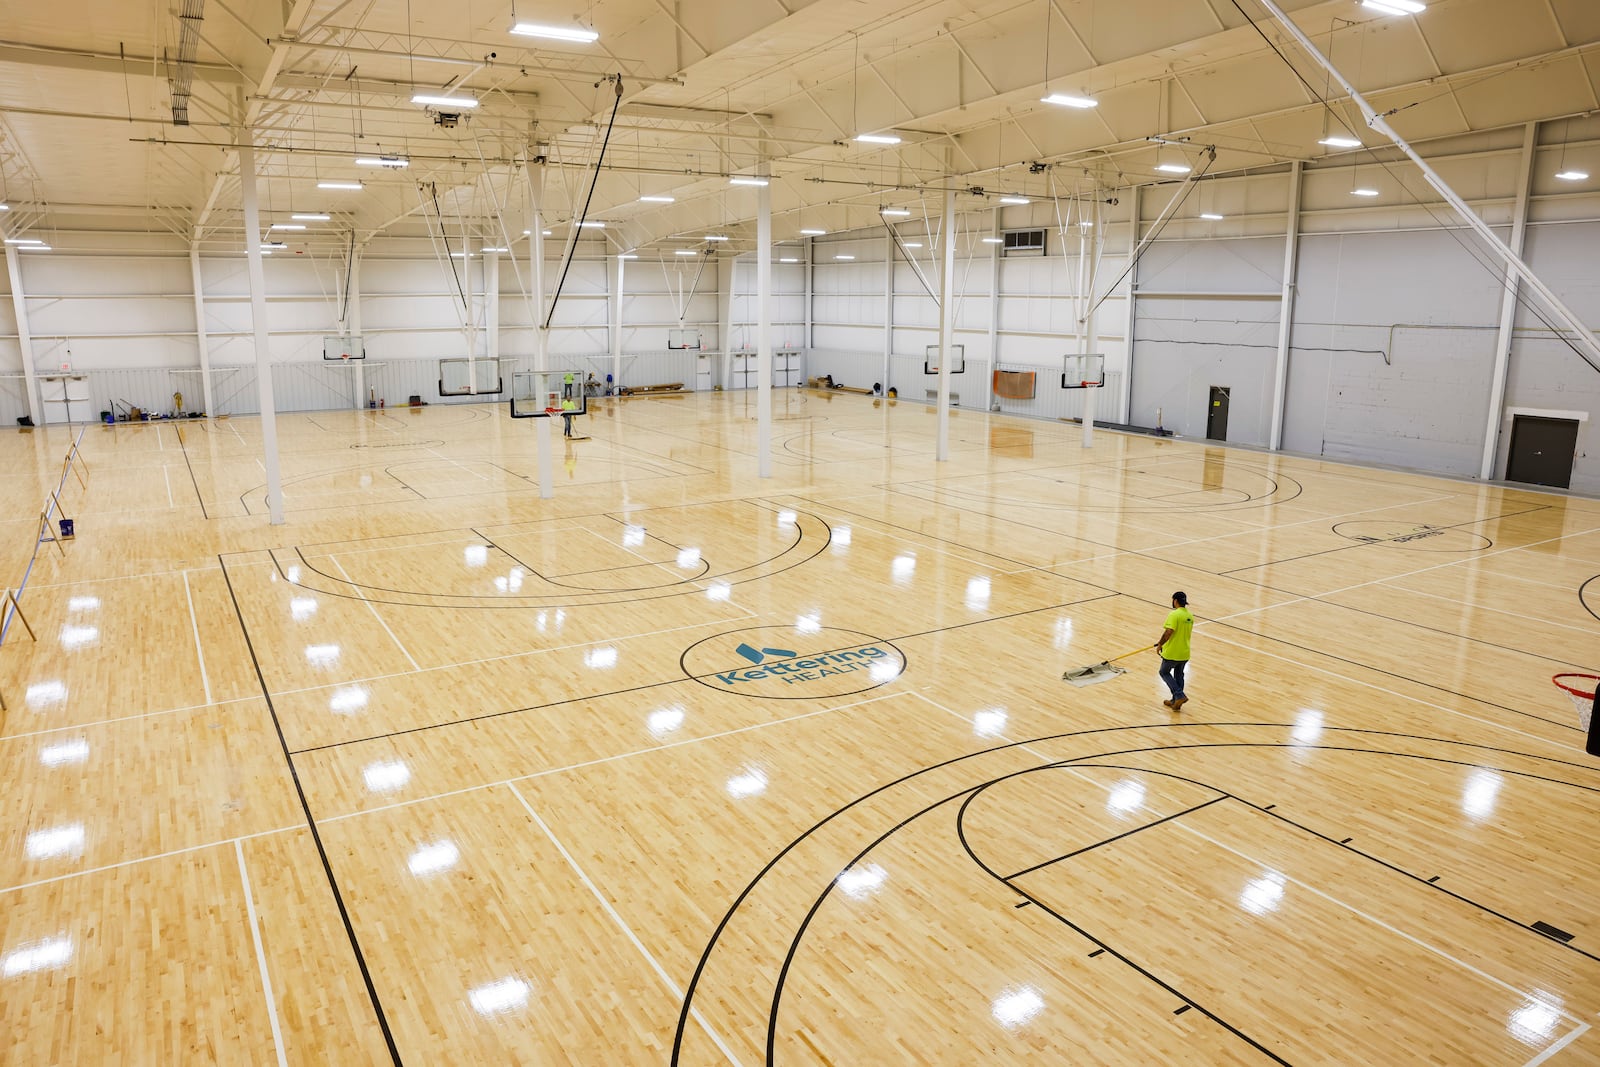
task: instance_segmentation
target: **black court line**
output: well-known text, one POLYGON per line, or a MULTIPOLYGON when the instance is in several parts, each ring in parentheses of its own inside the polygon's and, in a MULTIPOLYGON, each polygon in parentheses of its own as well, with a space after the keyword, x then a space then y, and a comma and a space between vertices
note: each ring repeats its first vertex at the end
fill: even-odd
POLYGON ((186 449, 182 427, 177 427, 176 433, 187 469, 191 477, 191 483, 202 511, 203 518, 210 520, 207 508, 186 449))
POLYGON ((1003 880, 1008 882, 1043 869, 1052 865, 1134 835, 1218 803, 1228 798, 1224 795, 1219 795, 1213 799, 1131 829, 1125 832, 1044 861, 1009 875, 1003 876, 1003 880))
MULTIPOLYGON (((988 549, 972 548, 930 532, 915 529, 837 504, 829 504, 807 497, 796 496, 809 504, 916 537, 954 546, 970 553, 978 553, 1002 560, 1017 567, 1114 593, 1162 610, 1169 608, 1167 603, 1116 590, 1087 578, 1064 574, 1050 567, 1002 556, 988 549)), ((1186 563, 1178 563, 1142 550, 1120 548, 1074 534, 1073 540, 1115 553, 1133 556, 1171 567, 1240 583, 1244 585, 1383 619, 1404 626, 1432 629, 1423 624, 1324 599, 1320 596, 1304 594, 1244 579, 1221 575, 1186 563)), ((1314 655, 1464 699, 1542 723, 1580 732, 1579 728, 1564 720, 1556 720, 1488 700, 1479 695, 1464 693, 1439 684, 1392 671, 1322 650, 1314 650, 1314 655)), ((1199 621, 1276 644, 1290 646, 1303 652, 1308 650, 1300 643, 1243 627, 1230 621, 1197 615, 1199 621)), ((1442 633, 1509 652, 1576 668, 1581 671, 1593 672, 1595 668, 1552 659, 1548 656, 1502 645, 1450 631, 1437 630, 1442 633)), ((1042 532, 1054 532, 1013 519, 1002 518, 998 520, 1042 532)), ((1334 674, 1351 684, 1371 686, 1360 679, 1334 674)), ((1271 655, 1246 646, 1247 651, 1257 654, 1271 655)), ((927 504, 922 498, 911 497, 927 504)), ((1506 551, 1523 551, 1519 548, 1506 551)))
MULTIPOLYGON (((1220 577, 1227 577, 1239 573, 1337 553, 1351 551, 1366 547, 1395 543, 1412 534, 1403 534, 1390 538, 1374 539, 1272 561, 1215 573, 1220 577)), ((1433 528, 1441 531, 1449 531, 1536 513, 1551 510, 1551 505, 1540 505, 1524 511, 1496 515, 1433 528)), ((1460 550, 1449 550, 1460 554, 1460 550)), ((1490 548, 1494 544, 1491 538, 1490 548)))
POLYGON ((402 1060, 345 902, 332 868, 316 822, 310 810, 308 801, 264 675, 239 603, 226 568, 219 553, 219 561, 258 682, 271 717, 307 825, 310 831, 329 886, 331 890, 370 1000, 395 1067, 402 1067, 402 1060))
MULTIPOLYGON (((1265 727, 1292 730, 1292 723, 1217 722, 1190 723, 1144 724, 1074 731, 1011 742, 951 758, 908 773, 864 793, 813 823, 769 859, 733 900, 705 944, 682 999, 671 1060, 674 1067, 680 1063, 683 1040, 696 990, 721 936, 747 898, 780 861, 817 831, 865 802, 922 775, 983 756, 1030 745, 1102 734, 1109 736, 1132 730, 1182 730, 1223 727, 1265 727)), ((1334 732, 1425 741, 1459 749, 1472 749, 1525 758, 1537 763, 1568 767, 1590 773, 1594 769, 1584 764, 1485 745, 1398 732, 1327 727, 1334 732)), ((1282 744, 1245 746, 1237 743, 1145 747, 1110 753, 1094 753, 1024 769, 1023 773, 1055 767, 1078 766, 1080 761, 1134 753, 1173 751, 1188 748, 1242 747, 1288 747, 1282 744)), ((1155 769, 1102 764, 1090 764, 1165 776, 1228 796, 1268 814, 1276 805, 1260 806, 1207 783, 1155 769)), ((1307 747, 1423 759, 1469 767, 1482 767, 1482 763, 1356 748, 1315 745, 1307 747)), ((1432 885, 1436 889, 1498 918, 1520 926, 1524 925, 1463 895, 1432 885)), ((1599 793, 1600 788, 1513 770, 1504 772, 1599 793)), ((1345 846, 1340 846, 1426 884, 1419 876, 1345 846)), ((1276 814, 1272 816, 1325 840, 1327 836, 1276 814)))
MULTIPOLYGON (((711 671, 696 675, 685 674, 681 676, 620 689, 565 698, 538 705, 507 709, 358 738, 295 750, 293 754, 297 755, 392 738, 517 714, 631 694, 688 682, 699 682, 727 671, 711 671)), ((1060 609, 1111 597, 1103 596, 1080 602, 1070 602, 1029 609, 1009 615, 957 624, 947 627, 894 638, 875 637, 874 640, 890 644, 989 622, 995 622, 1060 609)), ((855 644, 823 652, 806 653, 808 658, 859 647, 855 644)), ((807 697, 794 699, 842 699, 860 694, 842 694, 834 698, 807 697)), ((750 664, 742 663, 729 669, 745 669, 750 664)), ((718 623, 714 620, 703 625, 708 627, 718 623)))

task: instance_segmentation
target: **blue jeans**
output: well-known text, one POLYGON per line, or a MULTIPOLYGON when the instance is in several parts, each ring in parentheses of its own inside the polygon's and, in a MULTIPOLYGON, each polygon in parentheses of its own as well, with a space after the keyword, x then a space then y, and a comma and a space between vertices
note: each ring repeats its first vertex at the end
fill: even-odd
POLYGON ((1173 701, 1179 698, 1185 698, 1184 687, 1184 674, 1188 660, 1174 660, 1163 658, 1159 672, 1160 676, 1171 692, 1173 701))

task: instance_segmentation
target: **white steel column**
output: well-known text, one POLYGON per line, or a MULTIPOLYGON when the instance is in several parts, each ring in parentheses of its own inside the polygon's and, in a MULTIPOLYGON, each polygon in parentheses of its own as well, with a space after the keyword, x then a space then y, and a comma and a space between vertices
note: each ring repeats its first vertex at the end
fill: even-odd
POLYGON ((282 492, 266 313, 265 286, 253 146, 254 130, 241 130, 238 152, 244 219, 244 229, 254 342, 254 359, 257 377, 270 525, 279 525, 284 523, 282 492))
MULTIPOLYGON (((1121 420, 1125 425, 1132 422, 1131 410, 1133 391, 1135 334, 1136 324, 1137 264, 1127 270, 1126 313, 1124 336, 1125 353, 1121 410, 1121 420)), ((1131 215, 1128 254, 1131 258, 1137 249, 1140 239, 1141 187, 1136 185, 1129 188, 1129 198, 1131 215)))
POLYGON ((954 281, 956 236, 955 227, 955 192, 953 186, 946 188, 943 223, 943 236, 944 240, 939 323, 939 339, 940 361, 938 375, 936 461, 947 461, 949 457, 949 407, 950 375, 954 326, 954 281))
MULTIPOLYGON (((1498 444, 1504 412, 1505 391, 1518 307, 1519 281, 1514 271, 1507 271, 1498 332, 1483 456, 1479 476, 1483 480, 1493 479, 1498 455, 1498 444)), ((1529 122, 1525 127, 1517 194, 1510 247, 1519 258, 1524 251, 1538 124, 1529 122)))
POLYGON ((813 346, 814 318, 813 306, 814 300, 814 265, 815 237, 807 237, 804 242, 804 301, 802 347, 802 382, 809 373, 809 355, 813 346))
POLYGON ((31 420, 36 427, 44 425, 43 411, 38 387, 32 340, 27 317, 25 297, 20 274, 19 257, 16 246, 4 245, 5 255, 19 339, 19 346, 31 420))
MULTIPOLYGON (((989 366, 983 382, 983 409, 987 411, 993 408, 992 385, 998 364, 999 304, 1001 272, 1001 243, 991 243, 991 296, 989 302, 988 342, 989 366)), ((998 239, 1001 235, 1001 208, 997 207, 993 211, 991 237, 998 239)))
POLYGON ((488 253, 486 261, 485 297, 486 304, 485 315, 487 358, 494 366, 493 376, 498 380, 501 345, 499 311, 500 266, 498 253, 488 253))
POLYGON ((895 264, 896 247, 893 235, 886 232, 884 243, 885 266, 884 277, 885 298, 883 348, 882 357, 882 377, 881 382, 885 397, 890 384, 893 342, 894 318, 895 264))
POLYGON ((719 341, 722 352, 721 383, 725 392, 733 389, 732 370, 732 308, 733 290, 737 274, 737 257, 717 256, 717 276, 719 280, 719 341))
POLYGON ((758 475, 764 479, 772 476, 772 409, 773 347, 771 338, 772 252, 771 227, 771 191, 769 185, 762 185, 758 190, 757 248, 756 252, 757 282, 758 390, 757 418, 758 422, 758 475))
POLYGON ((1298 252, 1300 239, 1303 163, 1296 161, 1291 164, 1287 226, 1280 306, 1280 319, 1277 346, 1269 447, 1273 450, 1282 450, 1286 407, 1286 394, 1297 283, 1298 252))
POLYGON ((214 408, 213 388, 210 365, 209 341, 206 326, 202 275, 197 234, 190 248, 193 296, 195 308, 198 354, 201 377, 203 410, 211 418, 218 414, 214 408))
POLYGON ((610 313, 609 336, 613 383, 620 391, 622 372, 622 311, 625 270, 625 261, 615 254, 610 260, 610 313))
POLYGON ((362 320, 360 274, 362 248, 353 249, 348 282, 346 328, 351 336, 361 345, 363 359, 353 360, 352 381, 355 408, 360 411, 366 403, 364 376, 364 357, 365 353, 362 320))
MULTIPOLYGON (((548 360, 549 333, 545 326, 546 308, 544 269, 545 264, 542 212, 542 199, 546 170, 543 164, 536 164, 529 160, 528 173, 529 254, 532 326, 534 333, 534 371, 541 376, 538 380, 547 388, 548 360)), ((553 498, 552 418, 535 418, 538 478, 541 498, 553 498)))

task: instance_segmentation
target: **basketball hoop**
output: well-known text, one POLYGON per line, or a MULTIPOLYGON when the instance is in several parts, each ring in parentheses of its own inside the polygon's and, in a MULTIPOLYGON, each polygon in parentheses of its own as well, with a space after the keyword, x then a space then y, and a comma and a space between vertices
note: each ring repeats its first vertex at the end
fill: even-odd
POLYGON ((1600 676, 1580 673, 1564 673, 1553 676, 1552 682, 1569 696, 1578 714, 1579 728, 1585 730, 1590 728, 1591 718, 1597 683, 1600 683, 1600 676))

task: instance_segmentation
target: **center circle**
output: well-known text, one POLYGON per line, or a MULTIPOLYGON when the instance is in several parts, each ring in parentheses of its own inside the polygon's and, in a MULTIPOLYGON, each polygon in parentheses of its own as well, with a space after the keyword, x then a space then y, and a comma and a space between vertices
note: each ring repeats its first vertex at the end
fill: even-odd
POLYGON ((681 670, 691 679, 717 691, 759 699, 823 699, 860 693, 886 684, 904 673, 907 657, 894 643, 865 633, 837 628, 775 625, 737 630, 707 638, 686 648, 680 660, 681 670))
POLYGON ((1356 520, 1336 524, 1331 528, 1334 533, 1349 540, 1367 544, 1378 544, 1415 551, 1450 552, 1479 552, 1492 547, 1493 542, 1482 535, 1458 528, 1381 520, 1356 520))

